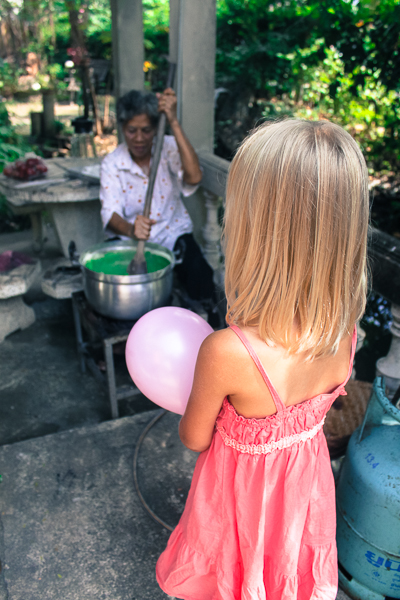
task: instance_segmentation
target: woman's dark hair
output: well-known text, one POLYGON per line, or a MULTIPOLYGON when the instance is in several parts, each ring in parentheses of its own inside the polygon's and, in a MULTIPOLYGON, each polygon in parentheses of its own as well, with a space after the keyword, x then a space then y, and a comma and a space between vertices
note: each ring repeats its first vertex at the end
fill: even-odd
POLYGON ((157 126, 159 118, 157 97, 152 93, 144 92, 135 90, 131 90, 117 100, 117 119, 120 124, 124 125, 134 117, 141 114, 146 114, 149 118, 153 127, 157 126))

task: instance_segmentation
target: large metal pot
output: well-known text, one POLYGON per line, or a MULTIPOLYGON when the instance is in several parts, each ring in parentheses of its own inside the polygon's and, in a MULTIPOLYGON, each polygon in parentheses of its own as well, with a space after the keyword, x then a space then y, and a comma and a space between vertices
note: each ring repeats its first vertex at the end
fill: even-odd
POLYGON ((137 275, 108 275, 92 271, 86 267, 87 261, 113 251, 119 251, 136 247, 136 242, 119 240, 117 241, 101 243, 91 247, 81 254, 79 261, 82 270, 84 292, 88 301, 96 311, 105 316, 123 320, 136 320, 152 309, 163 306, 168 302, 172 289, 173 268, 175 264, 175 257, 173 253, 161 245, 146 242, 146 249, 165 258, 171 263, 165 268, 152 273, 137 275))

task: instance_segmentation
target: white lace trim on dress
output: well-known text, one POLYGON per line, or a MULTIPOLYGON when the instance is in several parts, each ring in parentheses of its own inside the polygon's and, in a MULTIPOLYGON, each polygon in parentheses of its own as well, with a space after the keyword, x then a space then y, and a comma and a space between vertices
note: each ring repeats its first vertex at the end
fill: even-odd
POLYGON ((287 436, 275 441, 270 442, 266 444, 243 444, 230 437, 220 425, 216 424, 216 429, 220 434, 225 445, 231 447, 240 452, 253 455, 268 454, 278 450, 287 448, 297 443, 304 442, 313 438, 322 428, 325 420, 325 416, 321 422, 317 424, 312 428, 299 433, 287 436))

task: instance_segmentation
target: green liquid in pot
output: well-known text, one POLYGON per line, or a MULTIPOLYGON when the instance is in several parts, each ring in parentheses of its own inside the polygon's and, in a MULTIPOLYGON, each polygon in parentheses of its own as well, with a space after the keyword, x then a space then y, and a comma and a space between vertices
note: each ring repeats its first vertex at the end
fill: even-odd
MULTIPOLYGON (((91 258, 85 262, 85 267, 95 272, 102 273, 109 275, 128 275, 128 267, 135 255, 135 251, 128 249, 113 252, 109 252, 100 256, 91 258)), ((165 257, 146 251, 145 256, 148 274, 163 269, 169 265, 170 261, 165 257)))

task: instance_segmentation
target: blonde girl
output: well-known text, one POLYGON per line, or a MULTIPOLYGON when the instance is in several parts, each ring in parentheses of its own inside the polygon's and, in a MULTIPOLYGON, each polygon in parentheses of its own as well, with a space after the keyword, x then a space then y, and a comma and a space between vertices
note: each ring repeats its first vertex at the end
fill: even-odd
POLYGON ((204 342, 199 353, 191 395, 179 428, 181 440, 188 448, 200 452, 184 513, 156 567, 159 585, 168 595, 187 600, 335 600, 337 591, 337 570, 334 484, 323 427, 325 415, 336 398, 343 393, 352 368, 356 339, 356 323, 363 314, 366 294, 366 249, 368 218, 368 178, 364 158, 351 136, 338 126, 326 121, 317 122, 289 120, 259 127, 241 145, 231 165, 227 188, 225 226, 227 329, 213 333, 204 342))

